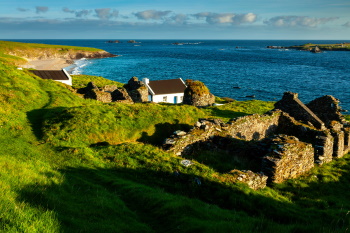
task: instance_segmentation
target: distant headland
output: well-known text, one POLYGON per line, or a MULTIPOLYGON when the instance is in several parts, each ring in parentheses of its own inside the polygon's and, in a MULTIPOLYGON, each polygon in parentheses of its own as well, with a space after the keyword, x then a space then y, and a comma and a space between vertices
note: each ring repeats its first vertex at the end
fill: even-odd
POLYGON ((317 51, 350 51, 350 43, 347 43, 343 42, 345 43, 326 44, 316 44, 308 43, 303 45, 283 46, 267 46, 267 48, 272 49, 292 49, 306 51, 310 51, 312 52, 316 50, 317 51))

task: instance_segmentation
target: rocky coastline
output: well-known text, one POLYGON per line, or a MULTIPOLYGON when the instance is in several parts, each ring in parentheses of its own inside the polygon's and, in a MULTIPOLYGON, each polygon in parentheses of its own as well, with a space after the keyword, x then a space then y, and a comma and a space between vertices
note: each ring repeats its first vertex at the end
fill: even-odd
POLYGON ((31 68, 41 70, 58 70, 70 66, 75 63, 75 61, 83 58, 90 59, 106 58, 119 56, 120 55, 115 55, 103 50, 99 51, 68 51, 64 53, 60 52, 60 50, 56 51, 45 50, 41 50, 34 53, 20 53, 12 52, 8 55, 18 56, 23 58, 27 60, 26 64, 21 65, 22 68, 31 68))

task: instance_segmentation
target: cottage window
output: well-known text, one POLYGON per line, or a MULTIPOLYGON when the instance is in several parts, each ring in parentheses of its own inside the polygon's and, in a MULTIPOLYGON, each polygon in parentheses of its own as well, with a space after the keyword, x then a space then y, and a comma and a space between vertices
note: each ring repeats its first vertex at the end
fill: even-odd
POLYGON ((180 102, 183 102, 183 96, 180 96, 180 102))
POLYGON ((167 102, 167 96, 164 96, 163 98, 163 102, 167 102))

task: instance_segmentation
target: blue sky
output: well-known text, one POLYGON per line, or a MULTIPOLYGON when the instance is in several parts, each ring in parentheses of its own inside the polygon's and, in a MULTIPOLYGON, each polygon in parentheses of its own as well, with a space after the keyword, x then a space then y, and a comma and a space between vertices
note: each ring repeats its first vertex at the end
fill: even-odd
POLYGON ((350 39, 350 0, 345 0, 208 0, 98 0, 57 0, 53 1, 49 0, 44 1, 32 0, 0 1, 0 38, 5 39, 327 39, 346 40, 350 39))

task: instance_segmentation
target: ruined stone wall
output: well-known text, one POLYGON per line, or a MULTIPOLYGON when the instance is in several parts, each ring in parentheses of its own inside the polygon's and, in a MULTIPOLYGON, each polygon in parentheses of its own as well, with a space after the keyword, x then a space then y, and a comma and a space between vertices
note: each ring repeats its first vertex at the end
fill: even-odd
POLYGON ((344 132, 342 131, 332 131, 331 133, 334 139, 333 150, 333 157, 336 158, 340 158, 344 156, 344 132))
POLYGON ((112 101, 114 102, 118 102, 131 104, 134 103, 133 101, 127 92, 125 88, 117 88, 111 93, 112 101))
POLYGON ((226 135, 236 138, 242 139, 250 141, 251 140, 260 140, 269 136, 273 135, 276 131, 279 123, 279 118, 282 112, 276 111, 269 114, 260 115, 258 114, 242 117, 236 118, 227 123, 228 126, 226 130, 227 131, 226 135))
POLYGON ((339 100, 330 95, 326 95, 326 96, 321 97, 314 100, 307 104, 306 106, 314 113, 324 122, 327 127, 329 127, 332 121, 343 122, 345 121, 344 117, 341 113, 341 109, 339 106, 339 100))
POLYGON ((297 121, 286 113, 282 113, 280 119, 279 117, 279 122, 278 126, 277 133, 289 135, 294 136, 304 142, 312 144, 314 148, 315 157, 315 161, 320 164, 326 163, 332 161, 333 153, 333 145, 334 139, 329 130, 318 130, 314 128, 307 125, 301 123, 297 121))
POLYGON ((133 102, 137 103, 146 102, 148 101, 148 90, 145 84, 141 81, 139 81, 137 77, 132 77, 128 82, 128 83, 125 87, 129 95, 133 101, 133 102))
POLYGON ((184 132, 179 135, 175 134, 165 140, 166 147, 169 151, 173 151, 176 155, 182 155, 182 153, 188 153, 192 150, 192 145, 201 141, 207 141, 211 137, 218 136, 225 137, 229 136, 229 137, 247 140, 258 140, 274 134, 277 128, 281 111, 276 111, 269 114, 261 115, 256 114, 237 118, 225 124, 220 119, 200 119, 189 133, 184 132))
POLYGON ((288 179, 296 178, 302 174, 310 170, 314 165, 314 150, 311 144, 306 143, 299 141, 296 137, 292 136, 283 135, 279 135, 272 138, 271 152, 266 155, 263 159, 262 167, 262 171, 267 175, 272 182, 276 183, 280 183, 288 179))
POLYGON ((350 149, 350 127, 346 125, 343 130, 344 130, 344 154, 345 154, 349 153, 350 149))
POLYGON ((233 179, 233 181, 239 181, 245 183, 251 188, 255 190, 260 189, 266 187, 268 177, 262 173, 255 173, 249 170, 246 171, 246 170, 243 171, 235 169, 231 171, 230 170, 229 175, 231 175, 233 179))
POLYGON ((313 125, 315 128, 320 129, 324 129, 325 127, 324 123, 305 105, 298 99, 298 94, 296 93, 289 92, 285 92, 282 99, 275 104, 275 108, 283 111, 287 113, 291 116, 295 118, 296 120, 301 121, 307 124, 313 125))
MULTIPOLYGON (((334 158, 339 158, 350 151, 350 124, 346 122, 340 112, 337 100, 329 95, 312 101, 309 105, 318 115, 312 111, 298 99, 296 93, 286 92, 281 101, 275 104, 275 110, 266 115, 251 115, 237 118, 225 123, 217 119, 200 119, 190 132, 177 131, 171 137, 166 139, 165 148, 177 155, 186 155, 198 150, 208 149, 206 150, 219 149, 237 155, 233 143, 249 141, 248 146, 244 148, 244 156, 254 160, 258 166, 262 165, 262 172, 269 177, 272 182, 280 183, 288 179, 295 178, 311 169, 315 163, 320 164, 330 162, 334 158), (328 105, 322 110, 323 104, 328 105)), ((232 170, 231 178, 246 183, 253 189, 264 187, 265 175, 249 171, 232 170)), ((259 170, 254 167, 254 171, 259 170)))

